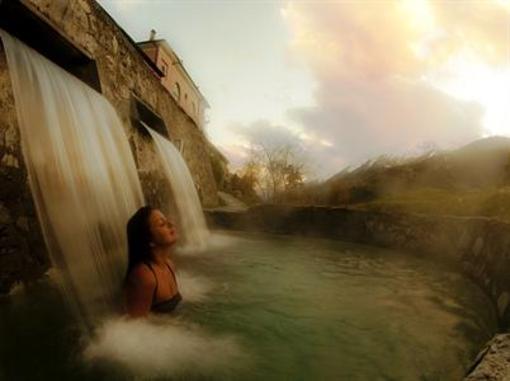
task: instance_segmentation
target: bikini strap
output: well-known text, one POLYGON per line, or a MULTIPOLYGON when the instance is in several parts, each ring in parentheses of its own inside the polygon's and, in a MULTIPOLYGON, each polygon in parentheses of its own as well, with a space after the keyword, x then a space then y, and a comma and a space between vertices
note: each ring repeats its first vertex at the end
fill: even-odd
POLYGON ((156 286, 153 293, 152 301, 151 305, 152 304, 154 303, 156 299, 155 299, 157 294, 158 284, 158 279, 155 272, 153 268, 150 264, 149 262, 144 262, 146 261, 142 262, 147 266, 148 266, 151 271, 153 274, 155 278, 156 282, 156 286))
POLYGON ((175 282, 175 284, 177 284, 177 280, 174 272, 168 262, 165 261, 165 262, 173 277, 175 282))

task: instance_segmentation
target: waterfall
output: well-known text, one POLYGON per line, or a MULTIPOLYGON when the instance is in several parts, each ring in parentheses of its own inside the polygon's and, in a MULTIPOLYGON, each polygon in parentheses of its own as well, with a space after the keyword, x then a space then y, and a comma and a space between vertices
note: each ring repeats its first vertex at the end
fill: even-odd
POLYGON ((205 249, 209 235, 201 205, 191 174, 184 160, 179 152, 171 142, 154 130, 142 122, 144 126, 149 132, 155 144, 157 152, 161 160, 164 172, 170 184, 176 203, 181 237, 182 249, 185 251, 199 251, 205 249))
POLYGON ((114 109, 104 97, 79 80, 0 29, 12 83, 26 168, 38 216, 52 263, 58 270, 60 283, 72 306, 77 308, 79 315, 89 319, 111 311, 116 301, 120 300, 119 294, 127 263, 127 244, 125 234, 126 222, 144 200, 135 164, 122 123, 114 109))

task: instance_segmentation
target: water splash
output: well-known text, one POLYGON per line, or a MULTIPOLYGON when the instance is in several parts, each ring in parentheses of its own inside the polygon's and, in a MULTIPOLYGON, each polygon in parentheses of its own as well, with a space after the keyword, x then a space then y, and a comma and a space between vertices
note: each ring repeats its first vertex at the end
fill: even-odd
POLYGON ((184 160, 178 151, 171 142, 142 122, 144 126, 149 132, 155 143, 156 148, 161 160, 165 174, 171 186, 173 194, 175 198, 179 216, 180 230, 183 234, 183 246, 180 251, 201 251, 205 249, 207 245, 209 234, 206 224, 199 197, 197 192, 190 172, 184 160))
POLYGON ((210 293, 215 287, 212 281, 202 276, 199 276, 193 273, 187 272, 189 271, 178 270, 176 274, 177 281, 179 285, 179 290, 185 302, 195 303, 204 301, 210 293))
POLYGON ((247 364, 248 358, 234 336, 220 336, 209 333, 197 326, 167 317, 153 320, 139 319, 135 320, 119 319, 108 320, 96 332, 94 339, 88 343, 83 352, 85 361, 93 363, 97 362, 110 363, 117 366, 140 379, 151 379, 155 377, 168 377, 201 376, 211 379, 218 379, 225 380, 241 367, 247 364))
POLYGON ((79 315, 86 317, 96 317, 111 310, 114 300, 120 300, 118 295, 126 266, 126 254, 125 223, 134 211, 143 204, 143 196, 134 161, 121 121, 113 108, 105 98, 85 84, 5 32, 0 29, 0 35, 4 45, 14 94, 23 151, 31 189, 38 216, 53 265, 59 269, 61 284, 69 300, 78 310, 79 315))

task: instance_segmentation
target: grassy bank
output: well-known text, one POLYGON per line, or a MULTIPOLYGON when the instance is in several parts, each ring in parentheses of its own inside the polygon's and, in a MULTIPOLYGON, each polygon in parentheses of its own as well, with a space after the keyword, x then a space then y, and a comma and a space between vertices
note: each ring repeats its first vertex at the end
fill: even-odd
POLYGON ((510 187, 505 187, 463 191, 446 190, 434 188, 426 188, 399 192, 398 194, 387 194, 370 201, 348 205, 349 207, 358 209, 389 212, 414 213, 437 215, 474 216, 480 216, 496 218, 506 222, 510 222, 510 187))

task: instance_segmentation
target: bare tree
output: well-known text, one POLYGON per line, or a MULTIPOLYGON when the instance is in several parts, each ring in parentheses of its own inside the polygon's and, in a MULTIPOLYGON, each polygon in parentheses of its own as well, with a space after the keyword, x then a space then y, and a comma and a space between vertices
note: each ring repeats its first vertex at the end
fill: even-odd
POLYGON ((265 201, 282 202, 286 193, 302 186, 304 178, 304 163, 298 156, 298 149, 290 144, 275 145, 260 143, 252 143, 250 159, 243 169, 244 170, 249 169, 249 173, 257 180, 253 182, 262 197, 265 201))

